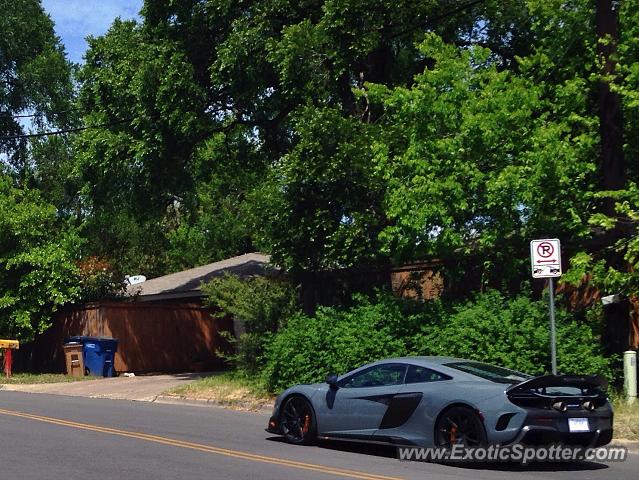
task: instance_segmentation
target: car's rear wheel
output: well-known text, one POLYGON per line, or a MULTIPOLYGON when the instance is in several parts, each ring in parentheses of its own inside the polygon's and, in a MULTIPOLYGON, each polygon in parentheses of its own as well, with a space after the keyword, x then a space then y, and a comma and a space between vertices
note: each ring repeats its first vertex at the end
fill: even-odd
POLYGON ((281 421, 281 429, 287 442, 295 444, 311 444, 316 438, 316 422, 313 409, 308 400, 299 395, 295 395, 288 398, 285 402, 282 408, 281 421))
POLYGON ((454 445, 461 445, 469 447, 481 446, 486 444, 486 435, 484 427, 480 418, 472 409, 461 406, 457 406, 444 411, 440 416, 437 421, 435 429, 435 443, 439 446, 451 447, 454 445))

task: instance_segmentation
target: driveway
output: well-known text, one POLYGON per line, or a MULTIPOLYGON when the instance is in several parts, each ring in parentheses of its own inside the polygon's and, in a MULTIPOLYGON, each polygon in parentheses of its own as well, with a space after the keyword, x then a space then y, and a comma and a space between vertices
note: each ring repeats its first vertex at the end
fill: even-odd
POLYGON ((119 377, 63 383, 37 384, 22 385, 18 384, 12 384, 0 385, 0 389, 7 391, 13 391, 82 397, 97 398, 122 399, 140 401, 153 401, 165 391, 192 382, 197 379, 211 374, 201 373, 185 373, 170 375, 150 375, 130 377, 119 377))

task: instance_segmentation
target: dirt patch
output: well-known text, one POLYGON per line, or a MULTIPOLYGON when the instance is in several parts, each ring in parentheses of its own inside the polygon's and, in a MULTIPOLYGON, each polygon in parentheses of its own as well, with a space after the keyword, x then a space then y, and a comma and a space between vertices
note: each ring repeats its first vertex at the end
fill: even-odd
POLYGON ((177 398, 191 400, 200 400, 235 409, 256 411, 272 407, 275 397, 268 393, 255 382, 248 379, 235 377, 231 374, 222 374, 198 380, 192 383, 168 391, 163 395, 177 398))
POLYGON ((639 401, 635 401, 633 405, 629 405, 624 401, 615 402, 614 409, 614 432, 615 438, 631 440, 639 440, 639 401))

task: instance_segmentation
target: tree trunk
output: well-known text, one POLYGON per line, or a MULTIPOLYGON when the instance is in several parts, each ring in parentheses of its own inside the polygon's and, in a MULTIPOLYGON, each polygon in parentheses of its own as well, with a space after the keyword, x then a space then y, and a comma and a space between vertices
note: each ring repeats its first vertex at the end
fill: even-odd
MULTIPOLYGON (((600 82, 598 90, 598 104, 600 124, 602 189, 607 190, 619 190, 624 188, 626 183, 626 173, 623 148, 623 114, 620 96, 611 89, 612 78, 603 78, 600 82)), ((615 75, 616 65, 615 56, 619 33, 618 29, 617 2, 612 0, 596 0, 596 30, 598 42, 597 49, 601 63, 601 74, 607 77, 615 75)), ((614 200, 606 199, 604 203, 604 214, 614 216, 614 200)))

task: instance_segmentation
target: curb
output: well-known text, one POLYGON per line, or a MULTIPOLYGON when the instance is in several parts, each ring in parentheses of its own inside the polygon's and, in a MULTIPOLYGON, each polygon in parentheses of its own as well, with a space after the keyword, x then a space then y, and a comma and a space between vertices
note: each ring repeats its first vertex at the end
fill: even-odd
POLYGON ((639 454, 639 441, 634 440, 620 439, 613 439, 609 446, 614 447, 623 447, 627 448, 630 453, 639 454))
POLYGON ((204 407, 215 407, 247 412, 252 413, 271 413, 271 408, 269 407, 252 408, 246 404, 239 403, 237 404, 229 404, 224 402, 220 402, 214 399, 196 399, 165 395, 158 395, 153 401, 154 403, 178 405, 182 405, 204 407))
POLYGON ((197 406, 204 406, 217 405, 216 403, 208 399, 190 399, 172 396, 159 395, 152 401, 155 403, 167 404, 171 404, 197 406))

